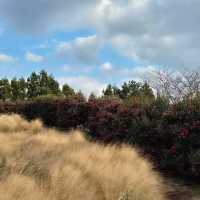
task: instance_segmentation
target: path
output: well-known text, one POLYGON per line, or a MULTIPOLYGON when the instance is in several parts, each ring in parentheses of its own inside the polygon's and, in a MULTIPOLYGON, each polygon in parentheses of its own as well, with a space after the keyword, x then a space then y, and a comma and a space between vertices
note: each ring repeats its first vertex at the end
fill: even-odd
POLYGON ((200 200, 200 185, 198 186, 186 186, 185 184, 178 182, 177 182, 170 180, 171 181, 167 181, 167 185, 170 185, 167 188, 167 194, 169 198, 169 200, 200 200))

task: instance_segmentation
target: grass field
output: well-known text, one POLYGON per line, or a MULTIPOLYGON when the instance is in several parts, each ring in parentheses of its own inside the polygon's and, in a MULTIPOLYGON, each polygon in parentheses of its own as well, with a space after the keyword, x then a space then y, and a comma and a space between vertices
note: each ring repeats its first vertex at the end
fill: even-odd
POLYGON ((164 200, 164 185, 161 177, 152 168, 152 164, 147 160, 141 157, 135 149, 124 145, 120 146, 105 146, 89 142, 85 139, 84 134, 79 131, 72 131, 65 134, 52 129, 45 128, 39 120, 28 122, 17 115, 0 115, 0 200, 95 200, 164 200))

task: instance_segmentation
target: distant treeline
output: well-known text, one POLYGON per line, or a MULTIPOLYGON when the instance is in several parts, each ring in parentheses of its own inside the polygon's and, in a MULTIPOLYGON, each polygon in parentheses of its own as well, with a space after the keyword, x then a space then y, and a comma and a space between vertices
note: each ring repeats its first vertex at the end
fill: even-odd
POLYGON ((23 77, 18 79, 14 78, 10 81, 6 78, 1 79, 0 82, 0 99, 4 101, 8 101, 9 100, 13 101, 20 100, 26 100, 35 98, 39 96, 48 95, 52 95, 59 96, 63 94, 65 94, 65 92, 70 93, 74 93, 73 89, 69 87, 66 85, 63 86, 62 90, 60 89, 58 81, 55 80, 53 76, 48 74, 46 71, 43 70, 38 74, 34 72, 26 79, 23 77))
MULTIPOLYGON (((6 78, 0 79, 0 100, 5 101, 18 101, 31 100, 42 96, 57 97, 81 96, 85 98, 82 91, 75 92, 73 88, 67 84, 65 84, 61 87, 58 82, 53 76, 48 74, 46 71, 43 70, 38 73, 34 72, 27 78, 22 77, 18 79, 14 77, 11 81, 6 78)), ((102 92, 102 96, 106 96, 119 98, 125 100, 133 97, 137 98, 144 97, 151 101, 155 98, 152 88, 146 83, 142 83, 134 81, 129 81, 124 83, 121 88, 109 84, 102 92)), ((89 98, 96 98, 95 94, 91 92, 89 98)))

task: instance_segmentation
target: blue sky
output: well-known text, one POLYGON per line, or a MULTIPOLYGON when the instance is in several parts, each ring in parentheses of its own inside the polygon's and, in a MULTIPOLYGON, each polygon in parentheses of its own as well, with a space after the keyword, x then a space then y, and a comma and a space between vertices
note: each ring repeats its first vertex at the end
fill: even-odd
POLYGON ((200 12, 200 2, 197 0, 187 0, 183 1, 179 0, 167 0, 163 1, 155 0, 86 0, 84 1, 78 0, 0 0, 0 77, 6 77, 10 78, 15 77, 27 76, 33 71, 39 71, 43 69, 53 74, 61 84, 68 83, 77 90, 81 89, 86 95, 93 91, 97 94, 109 83, 119 85, 124 81, 134 79, 138 80, 147 75, 151 71, 163 67, 169 67, 175 70, 199 67, 200 47, 200 30, 199 26, 200 12))

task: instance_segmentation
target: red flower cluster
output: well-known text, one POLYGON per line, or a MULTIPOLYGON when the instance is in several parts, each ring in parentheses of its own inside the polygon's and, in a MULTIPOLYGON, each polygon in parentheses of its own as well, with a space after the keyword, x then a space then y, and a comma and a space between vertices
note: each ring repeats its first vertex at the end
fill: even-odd
POLYGON ((174 154, 176 152, 177 148, 176 144, 173 144, 171 148, 171 150, 174 154))
POLYGON ((200 125, 199 121, 194 121, 192 124, 192 128, 195 129, 199 127, 200 125))
POLYGON ((186 138, 189 136, 189 133, 188 129, 184 128, 182 128, 179 135, 179 138, 185 139, 186 138))

